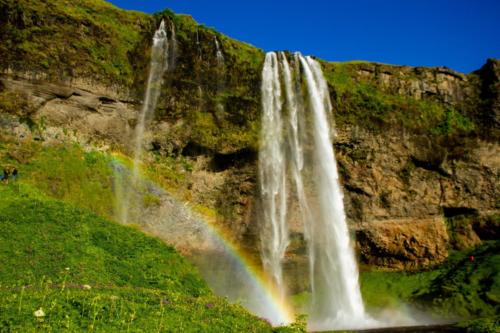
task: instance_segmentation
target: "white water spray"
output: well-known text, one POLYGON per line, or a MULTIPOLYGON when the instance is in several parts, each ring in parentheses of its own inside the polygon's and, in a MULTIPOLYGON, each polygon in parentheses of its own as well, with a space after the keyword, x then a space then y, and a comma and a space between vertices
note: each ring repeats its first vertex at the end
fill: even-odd
POLYGON ((262 76, 262 101, 263 107, 261 140, 262 145, 259 157, 259 176, 263 211, 262 244, 262 257, 264 268, 271 276, 284 296, 283 273, 282 264, 289 241, 287 220, 291 205, 289 201, 296 200, 308 245, 312 299, 309 328, 315 330, 338 328, 364 327, 374 322, 366 316, 358 281, 358 271, 346 221, 343 199, 331 137, 328 116, 332 113, 328 89, 319 64, 311 58, 296 54, 293 60, 295 66, 290 66, 285 54, 267 53, 262 76), (289 195, 288 187, 295 189, 295 197, 289 195))

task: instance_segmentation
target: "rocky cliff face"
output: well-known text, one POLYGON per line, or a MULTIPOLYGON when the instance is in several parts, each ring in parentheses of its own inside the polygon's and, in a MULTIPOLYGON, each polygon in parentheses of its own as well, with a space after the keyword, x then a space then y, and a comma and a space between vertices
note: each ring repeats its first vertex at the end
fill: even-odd
POLYGON ((498 61, 490 60, 480 71, 465 75, 443 68, 415 68, 362 63, 343 65, 348 68, 329 67, 335 74, 349 74, 352 82, 347 84, 332 80, 332 97, 339 111, 336 118, 339 133, 334 143, 343 175, 348 217, 357 224, 355 228, 362 259, 366 262, 390 268, 418 268, 433 265, 443 260, 451 243, 456 248, 478 244, 481 231, 472 229, 472 225, 487 225, 483 222, 492 218, 498 222, 499 160, 498 132, 495 123, 499 119, 494 106, 498 101, 499 82, 498 61), (342 105, 359 98, 356 94, 361 94, 361 100, 347 109, 342 105), (486 99, 484 89, 497 92, 486 99), (373 109, 363 110, 355 105, 371 105, 373 109), (352 110, 359 115, 354 121, 349 115, 352 110), (365 94, 366 89, 375 89, 377 93, 365 94), (370 122, 365 121, 360 115, 371 118, 370 122), (456 219, 461 221, 461 226, 457 227, 456 219), (352 88, 353 82, 359 88, 352 88))
MULTIPOLYGON (((153 17, 122 11, 98 1, 104 16, 113 18, 113 24, 104 24, 101 17, 81 13, 95 5, 84 0, 65 9, 33 0, 1 1, 0 45, 11 45, 0 49, 0 114, 3 129, 23 135, 30 131, 43 140, 76 140, 87 145, 128 153, 141 102, 146 77, 151 34, 160 19, 166 18, 170 27, 169 34, 176 33, 175 61, 167 74, 155 119, 149 130, 146 163, 158 171, 158 176, 174 195, 199 207, 251 252, 258 256, 258 191, 256 187, 260 109, 259 86, 263 52, 197 25, 191 18, 164 12, 153 17), (44 31, 71 32, 71 44, 55 38, 48 55, 40 53, 35 26, 44 31), (217 64, 214 37, 219 39, 226 62, 222 70, 217 64), (117 26, 136 31, 122 42, 117 26)), ((500 113, 499 60, 490 60, 479 71, 466 75, 443 68, 417 68, 369 63, 323 63, 324 72, 329 82, 337 133, 334 143, 341 171, 348 217, 356 236, 361 258, 366 263, 393 269, 418 269, 439 263, 446 257, 448 248, 469 246, 489 237, 497 237, 499 206, 500 167, 499 132, 500 113)), ((293 240, 287 259, 287 269, 306 274, 302 225, 293 227, 293 240)), ((178 245, 192 248, 197 249, 196 241, 178 245)), ((156 221, 148 220, 143 224, 151 226, 156 221)), ((170 242, 169 235, 159 235, 170 242)), ((150 212, 151 219, 158 215, 150 212)))

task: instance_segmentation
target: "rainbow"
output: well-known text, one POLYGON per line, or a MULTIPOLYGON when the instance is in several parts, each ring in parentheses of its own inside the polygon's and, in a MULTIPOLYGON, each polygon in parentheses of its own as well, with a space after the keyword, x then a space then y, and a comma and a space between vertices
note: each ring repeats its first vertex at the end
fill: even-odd
POLYGON ((294 321, 294 313, 290 305, 281 296, 277 289, 271 283, 258 264, 248 255, 235 244, 224 230, 213 223, 204 220, 205 225, 220 244, 224 247, 225 253, 229 255, 237 262, 239 267, 246 275, 252 287, 254 300, 247 300, 242 304, 251 312, 267 320, 274 326, 288 325, 294 321))
MULTIPOLYGON (((231 240, 230 232, 226 231, 215 223, 215 218, 209 216, 198 211, 197 213, 203 217, 200 220, 216 244, 218 249, 222 248, 225 255, 228 255, 233 263, 237 263, 238 273, 244 273, 245 283, 250 286, 251 290, 249 294, 250 299, 245 299, 241 300, 242 305, 254 314, 269 321, 274 326, 286 325, 294 322, 294 313, 288 303, 283 299, 278 291, 269 280, 262 270, 258 263, 231 240)), ((113 162, 118 163, 129 169, 129 158, 119 153, 112 153, 113 162)), ((145 177, 148 182, 152 182, 157 186, 165 190, 163 186, 153 181, 150 177, 145 177)), ((195 208, 190 211, 197 211, 195 208)))

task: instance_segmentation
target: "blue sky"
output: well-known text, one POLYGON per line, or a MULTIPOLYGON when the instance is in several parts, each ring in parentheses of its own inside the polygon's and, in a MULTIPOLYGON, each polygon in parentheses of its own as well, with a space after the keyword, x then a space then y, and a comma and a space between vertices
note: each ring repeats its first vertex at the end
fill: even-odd
POLYGON ((312 0, 139 0, 110 0, 120 8, 133 9, 150 13, 169 8, 178 13, 191 14, 198 22, 214 28, 229 36, 249 43, 266 50, 284 50, 299 51, 332 61, 365 60, 394 64, 420 66, 446 66, 465 73, 481 68, 487 58, 500 58, 500 0, 312 0))

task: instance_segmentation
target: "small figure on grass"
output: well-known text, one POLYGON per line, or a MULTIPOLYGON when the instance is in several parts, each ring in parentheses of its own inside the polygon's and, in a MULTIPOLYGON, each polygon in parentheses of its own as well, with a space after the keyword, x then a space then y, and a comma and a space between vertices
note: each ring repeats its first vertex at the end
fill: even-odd
POLYGON ((4 183, 8 184, 9 178, 9 172, 8 168, 4 168, 3 170, 3 174, 0 178, 0 180, 4 183))
POLYGON ((14 167, 12 170, 11 175, 12 181, 15 181, 16 180, 18 176, 18 172, 17 168, 14 167))
POLYGON ((12 181, 16 181, 16 180, 18 177, 18 171, 16 167, 12 167, 8 166, 3 168, 3 173, 0 177, 0 181, 6 184, 10 183, 9 182, 9 180, 12 181))

